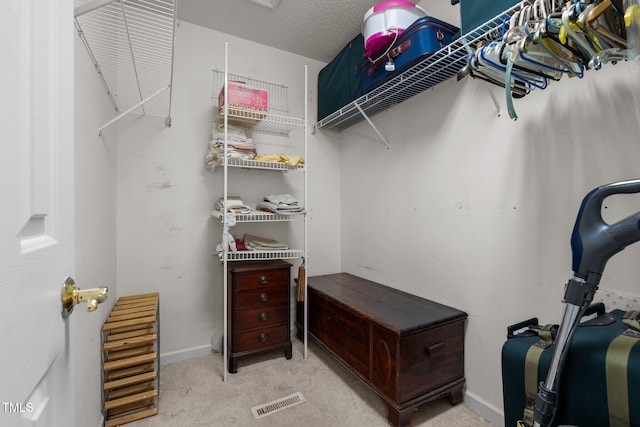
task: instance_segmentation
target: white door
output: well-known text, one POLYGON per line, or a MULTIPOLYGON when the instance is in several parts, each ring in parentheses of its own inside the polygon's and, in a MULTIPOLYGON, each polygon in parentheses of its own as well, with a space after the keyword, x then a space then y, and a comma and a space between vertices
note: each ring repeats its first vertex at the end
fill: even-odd
POLYGON ((73 4, 71 0, 3 0, 0 9, 0 50, 2 57, 0 72, 0 206, 0 426, 75 426, 74 402, 75 398, 73 318, 62 319, 60 296, 63 280, 74 272, 73 89, 73 4))

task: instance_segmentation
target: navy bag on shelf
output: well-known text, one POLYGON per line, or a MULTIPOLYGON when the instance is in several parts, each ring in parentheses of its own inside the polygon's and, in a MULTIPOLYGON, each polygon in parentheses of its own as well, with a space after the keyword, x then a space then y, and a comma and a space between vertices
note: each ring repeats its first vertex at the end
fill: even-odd
MULTIPOLYGON (((417 20, 399 35, 389 48, 377 53, 370 59, 366 58, 362 64, 362 82, 365 93, 370 91, 384 82, 441 49, 459 37, 459 28, 435 18, 428 16, 417 20), (393 63, 393 69, 387 69, 387 63, 393 63)), ((453 74, 458 71, 454 69, 453 74)), ((460 55, 464 56, 464 51, 460 55)))
POLYGON ((317 115, 318 121, 343 107, 359 97, 363 94, 361 71, 361 66, 365 51, 364 44, 364 38, 362 34, 358 34, 340 51, 336 57, 319 72, 318 79, 318 108, 317 115))

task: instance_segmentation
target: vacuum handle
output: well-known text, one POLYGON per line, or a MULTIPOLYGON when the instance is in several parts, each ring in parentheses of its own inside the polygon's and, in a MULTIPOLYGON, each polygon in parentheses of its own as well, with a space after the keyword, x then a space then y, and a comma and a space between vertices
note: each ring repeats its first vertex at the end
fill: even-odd
POLYGON ((601 212, 604 199, 614 194, 631 194, 640 192, 640 179, 636 179, 604 185, 593 190, 584 197, 576 221, 572 235, 571 242, 573 257, 572 269, 577 276, 586 279, 593 273, 601 275, 607 262, 613 255, 622 250, 627 246, 640 240, 640 211, 611 225, 606 223, 602 218, 601 212))

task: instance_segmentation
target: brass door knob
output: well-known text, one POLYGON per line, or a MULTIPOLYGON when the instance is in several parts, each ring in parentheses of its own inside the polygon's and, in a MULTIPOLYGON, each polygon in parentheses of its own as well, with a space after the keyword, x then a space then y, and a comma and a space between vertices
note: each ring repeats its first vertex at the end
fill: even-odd
POLYGON ((108 287, 102 287, 85 290, 82 290, 76 286, 74 280, 68 276, 63 283, 61 294, 62 316, 66 319, 73 311, 74 306, 82 302, 87 302, 87 311, 91 312, 95 310, 99 304, 105 302, 108 297, 108 287))

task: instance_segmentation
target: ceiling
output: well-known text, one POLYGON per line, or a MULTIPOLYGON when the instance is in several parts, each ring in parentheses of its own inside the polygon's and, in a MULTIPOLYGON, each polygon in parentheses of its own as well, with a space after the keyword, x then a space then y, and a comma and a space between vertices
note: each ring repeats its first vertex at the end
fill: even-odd
MULTIPOLYGON (((362 30, 364 12, 383 0, 281 0, 275 10, 254 3, 248 0, 177 0, 177 19, 184 21, 259 43, 323 62, 328 62, 352 39, 362 30)), ((451 6, 451 0, 424 0, 418 3, 431 16, 455 25, 459 25, 459 6, 451 6)))

